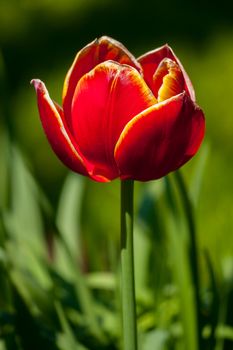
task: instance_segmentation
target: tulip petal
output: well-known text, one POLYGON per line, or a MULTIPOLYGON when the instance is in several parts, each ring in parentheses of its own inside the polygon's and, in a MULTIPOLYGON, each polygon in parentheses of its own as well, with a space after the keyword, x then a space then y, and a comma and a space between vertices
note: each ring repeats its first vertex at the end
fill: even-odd
POLYGON ((77 147, 71 135, 65 126, 63 112, 62 108, 52 101, 45 86, 43 82, 37 79, 35 79, 30 82, 34 85, 37 95, 38 107, 42 125, 49 141, 54 151, 62 162, 72 170, 81 174, 88 176, 88 172, 84 160, 78 151, 77 147))
POLYGON ((183 92, 184 88, 184 80, 183 75, 178 65, 170 59, 166 58, 161 61, 161 62, 155 72, 153 78, 153 93, 157 98, 159 103, 173 96, 177 95, 182 92, 183 92))
POLYGON ((107 36, 104 36, 99 39, 95 40, 78 52, 73 63, 66 76, 63 89, 63 105, 65 117, 67 121, 68 126, 71 127, 71 105, 73 97, 74 92, 77 84, 79 80, 83 75, 87 73, 100 63, 108 60, 112 60, 122 64, 127 64, 135 68, 140 72, 142 71, 141 66, 130 52, 119 42, 107 36))
POLYGON ((143 55, 138 58, 138 61, 141 65, 143 69, 144 78, 151 89, 153 90, 153 76, 161 61, 165 58, 169 58, 177 63, 182 71, 185 83, 185 90, 188 96, 194 101, 195 101, 195 93, 191 82, 187 74, 180 61, 175 54, 171 48, 170 48, 167 44, 159 48, 149 52, 143 55))
POLYGON ((120 177, 123 179, 132 179, 142 181, 146 181, 163 177, 170 172, 175 170, 188 161, 197 151, 201 143, 204 136, 205 123, 203 113, 199 107, 195 105, 191 99, 184 93, 183 93, 149 108, 141 113, 129 122, 124 129, 116 145, 115 152, 115 159, 120 171, 120 177))
POLYGON ((127 65, 121 65, 112 61, 107 61, 98 65, 90 72, 82 77, 78 83, 75 91, 72 106, 72 116, 73 132, 82 153, 89 161, 95 165, 95 174, 99 173, 112 180, 120 175, 114 159, 114 151, 115 145, 125 125, 136 115, 145 109, 157 102, 155 98, 137 70, 127 65))

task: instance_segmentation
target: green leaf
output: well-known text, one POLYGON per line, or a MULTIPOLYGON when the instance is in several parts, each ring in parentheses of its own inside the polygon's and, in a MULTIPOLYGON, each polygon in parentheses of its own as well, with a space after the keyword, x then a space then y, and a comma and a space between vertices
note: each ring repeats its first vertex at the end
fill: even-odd
POLYGON ((155 330, 150 332, 143 337, 143 343, 142 350, 150 350, 154 349, 159 350, 168 350, 169 348, 168 349, 169 340, 170 336, 168 331, 163 329, 157 329, 155 330))
POLYGON ((81 249, 80 236, 81 229, 80 226, 80 215, 82 207, 84 188, 84 181, 82 177, 74 174, 70 173, 67 177, 61 193, 57 213, 57 225, 70 253, 74 260, 81 255, 80 250, 81 249))
POLYGON ((143 232, 143 229, 136 223, 135 222, 134 231, 134 252, 135 260, 134 258, 135 274, 135 279, 136 293, 137 297, 141 295, 144 295, 148 289, 148 277, 149 261, 151 250, 151 243, 149 237, 148 232, 143 232))
POLYGON ((19 340, 23 350, 58 350, 58 349, 55 343, 55 336, 54 331, 52 331, 43 323, 42 319, 40 320, 33 315, 19 292, 17 288, 13 288, 14 290, 14 300, 15 308, 17 311, 15 314, 15 331, 19 340))
POLYGON ((86 350, 86 348, 78 343, 73 333, 73 331, 68 322, 64 312, 62 306, 59 302, 55 302, 55 306, 61 326, 63 332, 59 334, 57 341, 58 346, 60 350, 86 350))
POLYGON ((113 273, 107 272, 92 272, 94 273, 89 273, 86 277, 88 286, 93 289, 100 289, 112 291, 115 291, 116 287, 116 277, 113 273))
MULTIPOLYGON (((168 244, 172 269, 174 276, 174 280, 176 281, 178 289, 183 330, 184 348, 191 350, 198 350, 198 320, 196 298, 194 282, 192 273, 192 269, 189 251, 190 247, 189 235, 187 233, 187 228, 184 220, 180 213, 175 210, 170 205, 170 211, 168 211, 166 220, 167 224, 169 241, 168 244)), ((171 189, 174 197, 174 191, 172 186, 171 189)), ((184 187, 182 191, 186 191, 184 187)), ((187 217, 185 217, 186 221, 187 217)))
POLYGON ((35 253, 42 257, 45 257, 45 246, 42 217, 37 199, 37 188, 34 179, 28 170, 20 153, 17 148, 13 148, 12 153, 11 171, 12 183, 12 188, 11 192, 12 196, 11 201, 11 209, 4 216, 5 225, 12 239, 19 242, 23 241, 28 244, 33 251, 35 253))
POLYGON ((198 160, 196 164, 196 166, 192 175, 192 179, 190 185, 189 194, 193 204, 196 208, 198 201, 200 197, 202 184, 203 178, 204 173, 210 150, 209 144, 205 142, 202 146, 198 160))
POLYGON ((220 299, 218 282, 210 256, 207 250, 205 250, 204 253, 205 260, 208 272, 210 283, 210 290, 212 295, 209 312, 208 318, 208 322, 210 325, 210 334, 208 338, 208 343, 209 349, 215 349, 216 343, 216 332, 217 326, 219 319, 221 305, 220 304, 220 299))
POLYGON ((30 173, 20 152, 15 147, 12 149, 11 172, 11 205, 3 214, 3 221, 7 236, 7 240, 5 246, 9 260, 16 269, 27 271, 32 274, 40 285, 44 287, 45 289, 51 287, 51 280, 44 263, 47 258, 47 249, 44 234, 44 229, 40 206, 38 202, 38 188, 35 181, 30 173))

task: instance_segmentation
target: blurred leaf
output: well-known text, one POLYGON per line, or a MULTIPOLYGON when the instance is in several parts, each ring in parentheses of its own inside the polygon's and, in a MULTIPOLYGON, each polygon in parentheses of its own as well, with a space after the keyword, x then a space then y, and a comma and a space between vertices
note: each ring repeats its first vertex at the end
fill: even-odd
POLYGON ((86 276, 88 285, 91 287, 89 288, 98 289, 104 289, 108 290, 113 291, 116 289, 116 277, 113 273, 107 272, 92 272, 94 273, 90 273, 86 276))
POLYGON ((150 350, 154 349, 159 350, 169 350, 168 344, 170 336, 168 331, 166 330, 161 329, 157 329, 155 330, 150 332, 143 337, 144 339, 143 345, 142 346, 142 350, 150 350))
POLYGON ((1 212, 0 214, 0 309, 5 311, 11 309, 11 291, 9 283, 9 277, 8 273, 9 265, 9 259, 7 253, 5 249, 5 244, 6 234, 2 216, 1 212))
POLYGON ((82 211, 83 249, 83 254, 84 258, 83 262, 84 270, 93 271, 99 270, 104 271, 109 270, 116 271, 118 262, 118 250, 120 226, 119 216, 120 217, 119 205, 120 201, 119 194, 119 181, 115 181, 105 184, 98 183, 90 180, 86 180, 86 191, 82 211))
MULTIPOLYGON (((193 282, 192 269, 192 265, 190 264, 189 247, 189 235, 187 235, 187 230, 185 226, 185 222, 177 211, 178 210, 173 210, 173 206, 169 205, 171 210, 167 214, 166 220, 168 229, 169 249, 169 254, 170 254, 172 270, 174 274, 174 278, 177 283, 180 303, 180 309, 184 338, 184 348, 191 350, 198 350, 198 320, 194 281, 193 282)), ((173 196, 175 195, 173 186, 170 189, 173 196)), ((171 181, 168 178, 167 181, 171 181)), ((187 217, 185 217, 186 221, 187 217)))
POLYGON ((186 247, 189 259, 190 277, 194 294, 194 300, 196 311, 196 316, 197 340, 200 348, 202 345, 203 339, 202 335, 203 321, 201 311, 200 286, 200 273, 198 252, 197 233, 195 216, 193 204, 191 200, 182 174, 180 170, 177 170, 174 174, 174 178, 176 181, 177 188, 179 192, 180 201, 182 205, 183 213, 183 220, 186 224, 187 228, 186 227, 187 235, 186 233, 187 241, 187 247, 186 247))
POLYGON ((57 343, 60 350, 85 350, 86 348, 78 343, 69 324, 67 320, 64 312, 60 303, 56 302, 55 305, 56 310, 61 324, 62 332, 58 337, 57 343))
POLYGON ((149 269, 149 262, 151 251, 151 244, 150 240, 148 236, 148 232, 143 232, 143 229, 135 222, 134 231, 134 256, 135 276, 136 294, 138 298, 139 296, 148 293, 148 287, 149 275, 148 277, 149 269))
POLYGON ((17 269, 21 269, 30 272, 39 284, 45 288, 51 287, 51 280, 45 266, 42 262, 47 260, 47 252, 44 235, 43 223, 40 208, 38 201, 38 189, 34 180, 27 168, 23 159, 19 151, 15 147, 12 151, 11 170, 11 205, 8 209, 4 211, 3 220, 8 239, 7 240, 5 246, 10 261, 17 269))
POLYGON ((140 194, 139 209, 139 218, 138 225, 136 221, 135 230, 136 234, 135 241, 139 240, 138 244, 136 244, 137 253, 135 254, 136 274, 138 268, 139 274, 139 285, 142 281, 143 283, 141 290, 145 295, 147 292, 146 287, 152 287, 154 301, 154 305, 157 305, 161 298, 163 285, 167 282, 168 276, 167 261, 163 257, 167 254, 166 247, 166 213, 164 205, 164 199, 165 191, 164 180, 149 182, 148 184, 144 184, 140 194))
POLYGON ((80 248, 81 250, 80 234, 81 230, 80 223, 80 218, 81 214, 80 212, 82 207, 84 187, 84 181, 83 177, 70 173, 67 177, 60 196, 59 204, 57 212, 57 225, 62 236, 74 260, 78 257, 80 262, 81 253, 80 248))
POLYGON ((5 346, 5 343, 4 342, 0 340, 0 350, 7 350, 5 346))
POLYGON ((37 200, 36 192, 37 190, 35 182, 27 168, 21 154, 15 147, 12 152, 11 172, 12 176, 12 208, 10 212, 6 214, 5 221, 7 228, 13 239, 17 241, 22 240, 30 246, 33 252, 43 257, 45 256, 43 229, 43 225, 39 206, 37 200))
MULTIPOLYGON (((62 259, 63 266, 62 268, 61 264, 55 265, 56 269, 62 274, 63 273, 65 277, 74 287, 75 292, 75 296, 77 299, 83 314, 87 327, 89 327, 91 333, 100 338, 103 336, 101 329, 98 324, 94 310, 94 302, 93 297, 89 288, 88 287, 85 277, 82 273, 78 264, 74 261, 70 255, 68 250, 64 242, 60 239, 56 237, 55 244, 55 249, 59 249, 59 259, 62 259)), ((56 257, 56 251, 55 254, 56 257)))
MULTIPOLYGON (((217 332, 216 336, 219 338, 227 339, 232 341, 233 343, 233 327, 231 327, 224 325, 225 326, 220 326, 217 328, 217 332)), ((220 348, 215 348, 218 349, 220 348)))
POLYGON ((40 321, 35 319, 32 315, 27 305, 16 288, 14 289, 14 293, 15 309, 18 311, 15 315, 15 330, 18 337, 22 346, 23 350, 56 350, 58 349, 55 343, 55 336, 54 331, 49 330, 44 323, 40 321))
POLYGON ((217 279, 211 259, 207 250, 204 251, 205 255, 204 255, 208 271, 210 283, 210 289, 212 296, 211 305, 210 303, 209 309, 208 322, 210 325, 210 334, 208 338, 208 343, 207 341, 208 347, 206 344, 206 348, 211 350, 215 349, 216 343, 216 333, 217 325, 219 320, 220 306, 221 308, 220 301, 219 288, 217 279))
POLYGON ((202 146, 194 171, 192 175, 192 180, 190 186, 189 192, 190 198, 194 206, 196 207, 201 194, 201 190, 203 182, 203 177, 206 166, 206 165, 210 150, 209 144, 205 142, 202 146))
POLYGON ((24 301, 30 309, 35 311, 38 314, 42 314, 44 317, 49 319, 52 313, 52 304, 53 296, 51 290, 42 288, 41 286, 35 278, 25 270, 20 271, 19 269, 15 268, 10 273, 10 277, 12 282, 17 290, 20 294, 24 301))
POLYGON ((194 350, 198 350, 197 325, 197 319, 195 299, 193 284, 191 277, 191 273, 190 269, 189 258, 187 254, 187 248, 185 240, 183 236, 183 231, 182 227, 178 228, 171 217, 168 219, 169 231, 170 251, 172 267, 174 273, 174 277, 177 282, 178 287, 178 291, 180 303, 180 310, 182 321, 185 349, 194 350), (179 231, 179 237, 178 234, 178 229, 179 231))
MULTIPOLYGON (((2 212, 8 208, 10 204, 10 185, 11 175, 9 170, 11 157, 10 146, 9 139, 6 132, 0 128, 0 151, 1 149, 0 156, 0 209, 2 212)), ((0 111, 0 118, 1 116, 1 109, 0 111)))

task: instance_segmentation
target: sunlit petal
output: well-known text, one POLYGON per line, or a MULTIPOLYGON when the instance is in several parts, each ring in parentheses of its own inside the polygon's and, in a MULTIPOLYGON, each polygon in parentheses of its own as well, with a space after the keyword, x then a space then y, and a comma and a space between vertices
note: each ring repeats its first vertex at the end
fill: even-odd
POLYGON ((74 92, 77 84, 80 78, 94 68, 98 64, 107 60, 112 60, 122 64, 127 64, 135 68, 139 71, 141 71, 141 66, 130 52, 119 42, 107 36, 104 36, 99 39, 97 39, 92 42, 79 51, 73 63, 66 76, 63 89, 63 106, 66 119, 69 127, 71 127, 71 105, 74 92))
POLYGON ((82 153, 89 161, 95 165, 96 172, 112 179, 119 176, 119 172, 114 159, 114 151, 115 145, 125 125, 136 115, 145 109, 157 102, 155 98, 137 70, 127 65, 121 65, 111 61, 106 61, 81 78, 75 91, 72 106, 72 128, 76 139, 82 153))
POLYGON ((203 113, 200 108, 196 106, 187 95, 183 93, 163 102, 157 104, 149 108, 141 113, 128 123, 124 129, 117 143, 115 150, 115 159, 120 171, 121 179, 133 179, 142 181, 146 181, 159 178, 178 168, 189 160, 197 151, 204 136, 205 125, 203 113))

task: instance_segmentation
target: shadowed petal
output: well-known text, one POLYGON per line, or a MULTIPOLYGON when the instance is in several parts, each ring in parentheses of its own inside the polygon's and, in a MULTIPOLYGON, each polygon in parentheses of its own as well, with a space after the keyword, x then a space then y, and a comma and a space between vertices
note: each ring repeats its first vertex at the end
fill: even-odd
POLYGON ((30 82, 34 85, 37 95, 38 104, 39 112, 40 116, 43 127, 49 141, 54 151, 62 162, 72 170, 79 173, 83 175, 89 176, 98 181, 104 182, 108 179, 92 177, 92 176, 88 174, 88 169, 90 173, 93 167, 85 160, 83 158, 79 152, 75 141, 69 131, 65 126, 63 112, 62 108, 52 101, 44 84, 44 83, 37 79, 35 79, 30 82))
POLYGON ((181 63, 174 53, 172 49, 167 45, 164 45, 164 46, 149 52, 143 55, 138 58, 138 61, 141 65, 143 69, 144 78, 151 89, 153 90, 153 76, 160 63, 164 58, 168 58, 176 62, 179 66, 183 74, 184 79, 185 83, 185 90, 188 96, 194 101, 195 101, 195 93, 191 82, 188 76, 181 63))
POLYGON ((83 155, 92 163, 95 165, 95 174, 100 173, 110 179, 120 176, 114 158, 114 151, 115 145, 125 125, 136 115, 145 109, 157 102, 155 98, 137 70, 127 65, 121 65, 112 61, 106 61, 96 67, 90 72, 81 78, 76 88, 72 105, 72 123, 73 132, 83 155))
POLYGON ((83 75, 87 73, 100 63, 108 60, 112 60, 122 64, 127 64, 134 67, 141 72, 141 66, 130 52, 119 42, 107 36, 104 36, 99 39, 95 40, 79 51, 73 63, 66 76, 63 89, 63 105, 65 117, 67 121, 69 127, 71 127, 71 105, 74 92, 77 84, 79 80, 83 75))
POLYGON ((195 105, 185 93, 183 93, 149 108, 141 113, 128 123, 124 129, 117 143, 115 150, 115 159, 120 171, 120 175, 122 179, 131 179, 145 181, 159 178, 164 176, 170 172, 175 170, 188 161, 197 151, 201 143, 204 136, 205 124, 203 113, 199 107, 195 105))

